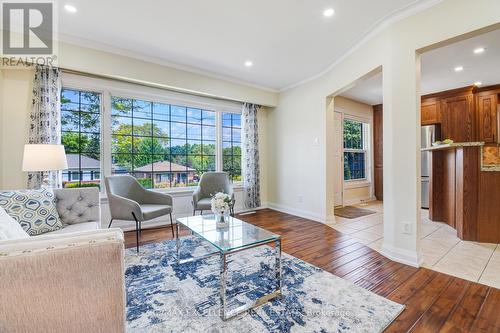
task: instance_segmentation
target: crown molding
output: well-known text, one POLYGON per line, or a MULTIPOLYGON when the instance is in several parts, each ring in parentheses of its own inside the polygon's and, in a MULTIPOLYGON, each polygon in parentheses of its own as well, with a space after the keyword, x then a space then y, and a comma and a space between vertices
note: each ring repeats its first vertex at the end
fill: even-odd
POLYGON ((385 16, 372 25, 372 27, 356 41, 353 44, 349 49, 340 56, 331 64, 321 72, 310 77, 280 89, 279 92, 283 92, 305 84, 321 77, 329 72, 369 40, 374 37, 393 24, 406 18, 412 16, 429 8, 430 8, 443 1, 444 0, 415 0, 414 2, 400 9, 394 11, 385 16))

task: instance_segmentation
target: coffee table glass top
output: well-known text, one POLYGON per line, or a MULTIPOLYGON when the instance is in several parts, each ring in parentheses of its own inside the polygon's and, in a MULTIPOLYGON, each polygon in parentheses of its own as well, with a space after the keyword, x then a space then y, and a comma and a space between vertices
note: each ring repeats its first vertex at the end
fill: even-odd
POLYGON ((218 227, 214 215, 199 215, 190 217, 180 218, 176 221, 189 228, 193 232, 213 245, 219 250, 223 252, 229 252, 234 250, 272 241, 273 240, 278 240, 280 236, 261 228, 229 216, 229 221, 227 227, 218 227))

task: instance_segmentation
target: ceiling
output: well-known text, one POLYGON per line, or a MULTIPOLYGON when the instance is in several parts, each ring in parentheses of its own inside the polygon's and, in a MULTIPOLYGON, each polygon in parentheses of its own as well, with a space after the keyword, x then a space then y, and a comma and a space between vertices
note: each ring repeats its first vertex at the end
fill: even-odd
POLYGON ((427 0, 265 0, 242 1, 226 0, 158 0, 134 1, 112 0, 70 0, 66 3, 77 7, 77 13, 69 13, 60 5, 59 28, 61 40, 91 47, 106 46, 114 52, 140 58, 145 57, 177 67, 186 68, 275 90, 280 90, 298 83, 320 73, 328 67, 383 22, 431 1, 427 0), (335 8, 335 14, 328 18, 323 16, 323 11, 328 8, 335 8), (243 65, 248 59, 254 63, 249 69, 243 65))
MULTIPOLYGON (((421 59, 421 90, 423 95, 472 85, 478 81, 482 82, 481 87, 500 84, 500 29, 424 53, 421 59), (486 48, 483 54, 474 54, 474 50, 480 47, 486 48), (455 73, 454 68, 462 65, 463 71, 455 73)), ((373 105, 382 103, 382 74, 379 73, 363 81, 342 94, 342 96, 373 105)))

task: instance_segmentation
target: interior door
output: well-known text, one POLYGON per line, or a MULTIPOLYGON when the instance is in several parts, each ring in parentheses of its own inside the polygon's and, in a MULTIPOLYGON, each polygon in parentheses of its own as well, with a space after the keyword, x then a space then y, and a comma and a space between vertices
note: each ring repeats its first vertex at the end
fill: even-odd
POLYGON ((334 143, 334 166, 335 164, 334 173, 334 205, 339 206, 343 205, 343 134, 342 117, 342 113, 338 112, 334 112, 334 136, 335 134, 334 143))

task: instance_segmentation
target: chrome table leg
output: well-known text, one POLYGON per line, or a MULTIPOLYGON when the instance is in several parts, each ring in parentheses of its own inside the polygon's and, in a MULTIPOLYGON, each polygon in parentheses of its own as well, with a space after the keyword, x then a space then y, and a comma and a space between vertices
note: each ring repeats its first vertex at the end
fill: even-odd
POLYGON ((226 254, 222 253, 220 255, 220 301, 221 307, 220 309, 221 313, 221 317, 223 320, 227 320, 226 297, 227 275, 227 267, 226 254))

